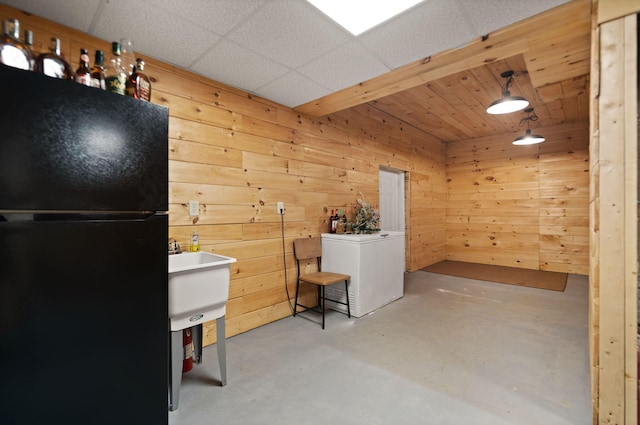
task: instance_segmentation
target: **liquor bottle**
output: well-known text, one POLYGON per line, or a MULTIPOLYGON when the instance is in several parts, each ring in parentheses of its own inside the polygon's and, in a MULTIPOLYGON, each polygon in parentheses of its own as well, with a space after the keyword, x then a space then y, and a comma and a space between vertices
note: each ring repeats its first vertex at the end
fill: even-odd
POLYGON ((34 71, 44 74, 50 77, 62 79, 73 80, 74 78, 74 74, 70 66, 60 54, 60 39, 53 37, 50 39, 49 52, 41 53, 37 58, 34 65, 34 71))
POLYGON ((126 89, 127 95, 139 99, 149 102, 151 97, 151 84, 149 78, 143 73, 145 63, 142 59, 138 58, 132 73, 127 80, 126 89))
POLYGON ((89 57, 87 49, 80 49, 79 67, 77 69, 75 75, 75 81, 86 86, 91 86, 91 71, 89 67, 89 57))
POLYGON ((33 69, 33 53, 30 47, 25 43, 20 40, 20 22, 16 19, 3 20, 3 35, 0 41, 0 63, 16 68, 27 70, 33 69))
POLYGON ((335 210, 331 210, 331 213, 329 217, 329 233, 334 233, 335 231, 334 211, 335 210))
POLYGON ((332 233, 336 233, 337 229, 338 217, 338 211, 336 208, 334 216, 333 214, 331 219, 332 223, 332 233))
POLYGON ((120 51, 120 42, 112 42, 112 57, 108 68, 106 72, 106 87, 108 91, 119 94, 125 95, 127 74, 121 66, 120 51))
POLYGON ((194 230, 191 236, 191 241, 189 249, 190 252, 196 252, 200 251, 199 237, 197 231, 194 230))
POLYGON ((106 78, 104 66, 104 52, 101 50, 95 50, 95 61, 90 73, 91 77, 91 86, 97 88, 104 90, 106 90, 106 78))
POLYGON ((35 60, 37 55, 33 44, 33 31, 24 29, 24 41, 25 43, 29 48, 31 50, 32 56, 30 60, 30 68, 32 71, 35 63, 35 60))

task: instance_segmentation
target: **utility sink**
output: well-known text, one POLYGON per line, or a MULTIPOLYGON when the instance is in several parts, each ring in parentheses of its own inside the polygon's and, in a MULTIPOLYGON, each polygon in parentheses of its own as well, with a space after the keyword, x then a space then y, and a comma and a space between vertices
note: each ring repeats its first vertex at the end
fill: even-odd
POLYGON ((194 252, 169 255, 168 279, 169 299, 169 316, 171 324, 171 331, 181 330, 225 316, 229 294, 230 264, 236 262, 235 258, 203 252, 194 252))

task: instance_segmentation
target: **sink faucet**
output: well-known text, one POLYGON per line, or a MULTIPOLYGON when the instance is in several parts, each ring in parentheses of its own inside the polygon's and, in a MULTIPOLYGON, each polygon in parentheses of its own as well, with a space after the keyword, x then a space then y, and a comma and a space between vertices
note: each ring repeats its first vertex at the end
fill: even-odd
POLYGON ((171 255, 175 254, 179 254, 182 252, 180 247, 176 240, 171 238, 169 239, 168 248, 168 254, 171 255))

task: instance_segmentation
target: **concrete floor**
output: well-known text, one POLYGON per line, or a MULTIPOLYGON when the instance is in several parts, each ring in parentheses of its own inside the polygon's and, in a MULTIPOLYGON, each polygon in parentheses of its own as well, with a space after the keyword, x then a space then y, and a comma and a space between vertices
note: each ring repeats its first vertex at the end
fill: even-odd
POLYGON ((591 412, 588 358, 588 281, 586 276, 570 275, 565 293, 477 281, 419 271, 405 275, 405 296, 367 316, 349 319, 339 312, 329 311, 325 331, 308 319, 316 316, 286 318, 227 340, 228 386, 220 387, 215 345, 204 348, 203 363, 183 376, 178 410, 169 413, 169 425, 330 424, 411 424, 536 425, 591 424, 591 412))

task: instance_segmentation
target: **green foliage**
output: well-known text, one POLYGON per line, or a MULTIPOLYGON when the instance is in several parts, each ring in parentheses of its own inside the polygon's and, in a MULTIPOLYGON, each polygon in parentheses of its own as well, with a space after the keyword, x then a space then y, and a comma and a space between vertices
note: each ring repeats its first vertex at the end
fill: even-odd
POLYGON ((352 225, 352 232, 356 234, 365 233, 371 233, 379 231, 378 223, 380 218, 378 211, 373 209, 370 203, 365 200, 364 196, 360 191, 360 199, 357 199, 355 209, 355 219, 352 225))

